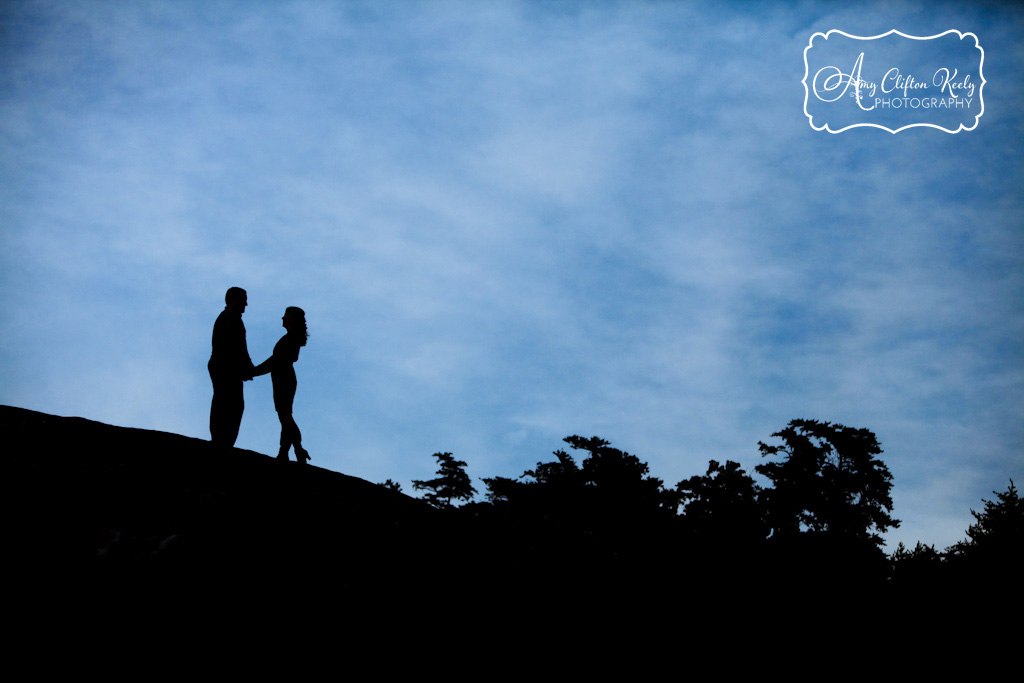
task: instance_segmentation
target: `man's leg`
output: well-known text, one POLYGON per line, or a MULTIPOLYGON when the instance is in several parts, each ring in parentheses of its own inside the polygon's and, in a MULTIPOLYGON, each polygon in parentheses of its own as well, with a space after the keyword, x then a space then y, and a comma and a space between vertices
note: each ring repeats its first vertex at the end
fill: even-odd
POLYGON ((244 399, 242 381, 220 382, 214 381, 214 393, 211 405, 210 426, 211 440, 215 443, 229 447, 234 446, 240 428, 240 424, 244 410, 244 399))

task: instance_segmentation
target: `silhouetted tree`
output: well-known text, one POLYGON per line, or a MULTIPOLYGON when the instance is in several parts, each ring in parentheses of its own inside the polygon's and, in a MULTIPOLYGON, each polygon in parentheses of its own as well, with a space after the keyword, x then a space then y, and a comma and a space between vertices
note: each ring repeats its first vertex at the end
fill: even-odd
POLYGON ((901 542, 891 557, 894 583, 900 591, 910 595, 930 596, 943 592, 948 603, 952 591, 962 596, 968 596, 971 602, 977 604, 994 599, 996 604, 1007 591, 1016 590, 1024 557, 1024 502, 1019 495, 1012 480, 1005 492, 995 492, 996 500, 983 500, 984 507, 981 512, 970 510, 976 522, 967 529, 967 538, 946 549, 944 553, 919 542, 913 550, 908 550, 901 542))
POLYGON ((437 471, 438 477, 431 480, 413 480, 412 485, 415 490, 428 490, 423 498, 432 505, 439 508, 447 508, 452 507, 452 500, 470 500, 476 493, 469 477, 465 472, 466 462, 455 460, 452 453, 436 453, 432 457, 438 459, 439 467, 437 471))
POLYGON ((506 503, 511 499, 517 498, 517 493, 525 484, 515 479, 504 477, 482 478, 487 490, 485 497, 488 502, 494 504, 506 503))
POLYGON ((947 549, 948 553, 955 557, 988 564, 1016 565, 1012 569, 1019 572, 1021 560, 1024 556, 1024 500, 1019 495, 1011 478, 1009 488, 1004 492, 994 491, 997 501, 983 500, 984 508, 980 513, 972 509, 971 513, 976 522, 967 529, 968 539, 961 541, 947 549))
POLYGON ((648 476, 648 466, 637 457, 611 447, 609 442, 597 437, 585 438, 571 435, 563 440, 578 450, 585 450, 588 454, 581 466, 564 450, 555 451, 556 462, 538 463, 534 469, 528 470, 517 479, 500 477, 484 479, 489 491, 486 497, 493 502, 521 502, 527 498, 538 499, 537 492, 544 491, 547 497, 580 502, 580 497, 585 496, 592 500, 597 496, 603 499, 616 499, 619 507, 627 509, 641 501, 656 507, 668 500, 661 489, 661 480, 648 476))
POLYGON ((890 517, 892 476, 884 463, 876 457, 882 451, 872 431, 812 420, 794 420, 783 430, 772 435, 783 440, 781 445, 770 446, 762 442, 759 447, 763 457, 780 457, 778 461, 757 465, 755 470, 770 480, 774 486, 763 491, 769 521, 776 535, 791 536, 804 529, 828 535, 831 539, 869 540, 877 546, 882 544, 881 534, 889 528, 899 526, 899 521, 890 517))
POLYGON ((509 523, 517 526, 531 538, 529 545, 548 548, 547 552, 561 553, 580 539, 588 523, 584 500, 586 484, 579 467, 566 452, 559 450, 554 453, 556 462, 538 463, 534 469, 528 470, 516 479, 500 477, 482 479, 488 491, 486 497, 493 507, 493 512, 509 523))
POLYGON ((913 562, 928 563, 941 561, 942 554, 935 549, 934 545, 929 546, 918 541, 912 550, 908 550, 904 543, 899 542, 897 548, 892 555, 893 562, 913 562))
POLYGON ((380 485, 388 489, 392 490, 396 492, 401 492, 401 485, 389 478, 384 482, 380 485))
POLYGON ((589 455, 583 462, 581 470, 582 477, 586 484, 601 492, 608 498, 618 498, 620 505, 627 507, 637 504, 656 507, 660 507, 669 500, 663 495, 661 480, 650 476, 648 465, 635 456, 610 446, 609 442, 598 437, 584 438, 577 436, 571 436, 564 439, 574 449, 586 451, 589 455))
POLYGON ((901 541, 890 558, 893 570, 893 581, 903 590, 926 591, 933 590, 937 581, 942 579, 945 559, 943 554, 935 549, 934 545, 928 546, 918 541, 913 549, 908 549, 901 541))
POLYGON ((565 451, 560 450, 553 453, 558 458, 556 462, 543 463, 538 462, 534 470, 528 470, 516 480, 505 477, 483 478, 488 491, 486 498, 493 503, 505 503, 514 502, 521 505, 528 498, 535 498, 535 492, 539 489, 556 492, 561 496, 574 496, 586 484, 578 465, 565 451))
POLYGON ((564 451, 554 452, 559 462, 538 464, 536 469, 524 473, 523 477, 532 477, 538 486, 567 499, 581 507, 582 514, 620 525, 641 516, 655 514, 674 515, 677 504, 675 496, 662 488, 662 480, 649 476, 648 465, 635 456, 610 446, 610 442, 598 437, 585 438, 573 435, 564 439, 573 449, 585 451, 587 455, 580 466, 564 451))
POLYGON ((664 522, 674 517, 676 504, 674 494, 662 490, 662 480, 649 476, 647 465, 634 456, 611 447, 608 441, 595 437, 570 436, 563 440, 575 449, 586 451, 587 456, 580 465, 565 451, 555 451, 555 462, 540 463, 517 479, 499 478, 484 479, 495 512, 530 536, 534 547, 544 547, 563 557, 586 558, 633 558, 636 551, 648 553, 657 546, 653 539, 666 539, 664 522))
POLYGON ((680 482, 676 486, 687 530, 701 538, 718 543, 727 543, 739 541, 760 541, 768 535, 768 529, 759 495, 760 489, 735 461, 727 461, 723 467, 716 460, 711 460, 705 475, 692 477, 680 482))
MULTIPOLYGON (((570 455, 561 449, 552 453, 557 458, 557 462, 542 463, 538 462, 536 468, 525 472, 523 477, 531 477, 538 484, 556 488, 567 489, 579 488, 585 485, 586 481, 583 473, 570 455)), ((566 437, 566 441, 575 437, 566 437)))

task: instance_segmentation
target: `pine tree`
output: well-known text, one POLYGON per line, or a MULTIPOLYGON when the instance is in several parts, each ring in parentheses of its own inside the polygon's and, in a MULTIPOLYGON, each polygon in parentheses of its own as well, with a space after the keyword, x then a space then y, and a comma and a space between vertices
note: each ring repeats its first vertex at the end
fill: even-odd
POLYGON ((993 491, 997 497, 996 501, 983 500, 984 508, 980 513, 972 509, 971 513, 976 522, 967 529, 968 540, 964 540, 946 550, 954 556, 984 562, 1013 563, 1017 570, 1024 554, 1024 500, 1019 495, 1011 478, 1009 488, 1004 492, 993 491))
POLYGON ((438 508, 451 508, 453 500, 471 500, 476 493, 469 476, 465 472, 466 462, 455 460, 452 453, 435 453, 432 457, 437 459, 439 466, 437 471, 438 477, 431 480, 413 480, 412 485, 414 490, 428 490, 423 499, 438 508))

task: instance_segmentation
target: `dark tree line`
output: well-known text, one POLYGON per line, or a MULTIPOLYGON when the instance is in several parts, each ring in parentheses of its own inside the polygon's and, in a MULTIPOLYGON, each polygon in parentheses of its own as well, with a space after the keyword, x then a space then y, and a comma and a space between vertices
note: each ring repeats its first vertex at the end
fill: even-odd
POLYGON ((438 478, 413 484, 432 505, 476 523, 481 535, 536 557, 576 560, 595 566, 601 562, 630 563, 647 571, 673 572, 729 581, 754 570, 784 590, 786 585, 877 585, 881 582, 933 580, 951 567, 963 573, 967 568, 1020 567, 1022 543, 1021 522, 1024 515, 1014 484, 977 514, 965 540, 942 553, 920 543, 911 551, 900 545, 890 557, 882 551, 882 534, 901 523, 892 517, 892 475, 879 457, 882 450, 873 432, 815 420, 795 420, 773 436, 774 442, 758 444, 764 461, 753 469, 769 482, 761 487, 738 463, 710 461, 706 472, 666 487, 640 459, 597 437, 570 436, 564 440, 582 460, 563 450, 519 476, 485 478, 485 501, 471 502, 476 493, 462 463, 448 453, 438 453, 438 478))
POLYGON ((910 550, 901 542, 891 557, 894 578, 900 585, 934 591, 939 591, 957 586, 968 585, 998 589, 1011 583, 1016 586, 1024 560, 1024 502, 1011 479, 1006 491, 993 491, 996 500, 983 500, 984 507, 981 512, 970 510, 976 522, 970 525, 966 532, 967 537, 942 551, 919 542, 910 550))

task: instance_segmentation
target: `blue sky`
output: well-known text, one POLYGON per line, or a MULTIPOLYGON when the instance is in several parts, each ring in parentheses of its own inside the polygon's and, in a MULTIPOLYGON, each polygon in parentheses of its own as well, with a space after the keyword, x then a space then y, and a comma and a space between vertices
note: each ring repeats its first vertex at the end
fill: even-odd
MULTIPOLYGON (((1024 331, 1022 311, 1024 14, 997 3, 484 2, 8 2, 0 6, 0 378, 0 404, 208 438, 210 332, 228 286, 243 286, 250 296, 245 319, 253 361, 264 360, 279 337, 284 307, 304 307, 312 336, 299 361, 295 414, 314 464, 377 482, 432 477, 435 451, 453 451, 473 477, 517 476, 560 448, 565 435, 599 436, 642 458, 667 485, 705 471, 709 459, 738 461, 749 471, 760 461, 756 444, 798 417, 873 429, 894 477, 895 516, 904 521, 887 539, 947 546, 961 538, 981 500, 1024 474, 1024 331), (816 30, 876 36, 893 28, 914 36, 973 31, 985 52, 985 111, 976 129, 953 135, 934 129, 815 131, 804 114, 803 51, 816 30)), ((237 446, 272 455, 279 435, 268 377, 246 385, 246 411, 237 446)))

